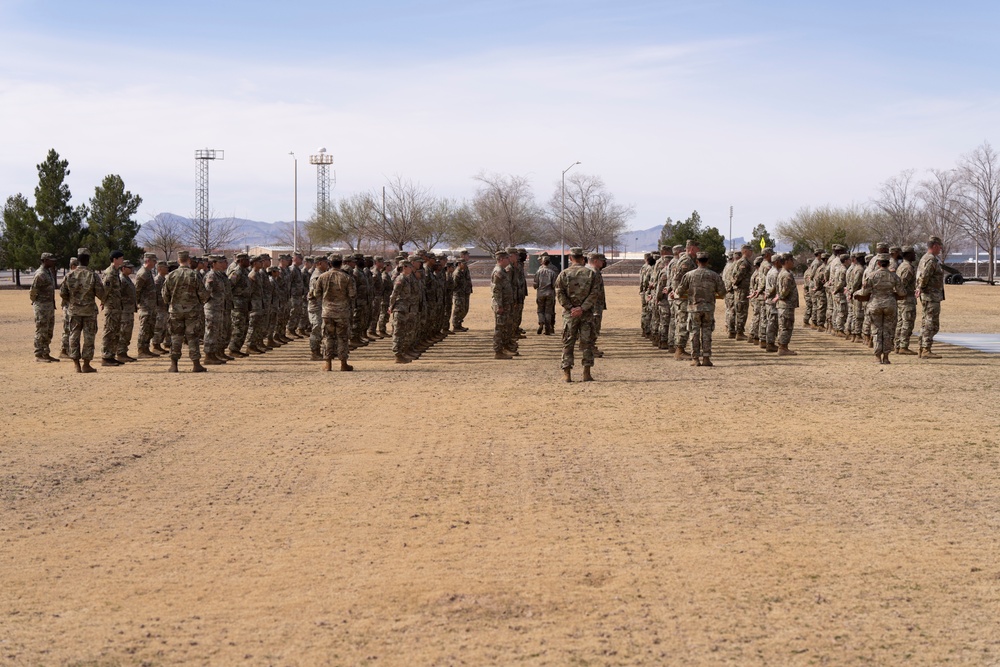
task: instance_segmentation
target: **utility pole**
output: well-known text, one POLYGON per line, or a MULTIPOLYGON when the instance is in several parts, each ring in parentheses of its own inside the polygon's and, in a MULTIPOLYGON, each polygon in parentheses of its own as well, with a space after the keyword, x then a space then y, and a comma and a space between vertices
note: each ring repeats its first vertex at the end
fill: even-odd
POLYGON ((732 204, 729 208, 729 236, 730 254, 734 249, 732 231, 733 209, 732 204))
POLYGON ((565 198, 565 176, 567 172, 577 165, 582 163, 577 161, 562 171, 562 188, 561 192, 562 202, 561 209, 560 241, 561 247, 560 262, 560 266, 559 270, 562 271, 565 267, 565 219, 566 215, 565 198))
POLYGON ((297 212, 297 158, 293 152, 289 152, 289 155, 293 157, 294 167, 294 203, 293 226, 293 253, 298 253, 298 235, 297 212))

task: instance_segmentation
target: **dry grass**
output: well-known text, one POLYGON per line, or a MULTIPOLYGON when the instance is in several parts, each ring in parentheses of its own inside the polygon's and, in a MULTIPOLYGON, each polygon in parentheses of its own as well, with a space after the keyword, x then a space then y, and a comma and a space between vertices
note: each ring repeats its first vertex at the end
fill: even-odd
MULTIPOLYGON (((0 425, 0 661, 7 664, 720 664, 1000 664, 999 357, 943 346, 941 362, 894 357, 892 367, 876 366, 863 348, 804 330, 792 339, 801 356, 781 360, 739 342, 716 340, 715 369, 695 368, 669 360, 638 336, 635 288, 612 287, 595 384, 560 383, 557 339, 530 335, 514 362, 491 360, 484 291, 475 293, 470 333, 452 336, 411 366, 393 366, 385 340, 352 355, 357 372, 320 374, 302 342, 200 375, 167 375, 165 361, 146 361, 88 376, 73 375, 70 364, 32 364, 30 312, 24 292, 0 292, 0 377, 6 390, 0 425)), ((978 285, 950 289, 943 316, 945 331, 1000 332, 1000 292, 978 285)))

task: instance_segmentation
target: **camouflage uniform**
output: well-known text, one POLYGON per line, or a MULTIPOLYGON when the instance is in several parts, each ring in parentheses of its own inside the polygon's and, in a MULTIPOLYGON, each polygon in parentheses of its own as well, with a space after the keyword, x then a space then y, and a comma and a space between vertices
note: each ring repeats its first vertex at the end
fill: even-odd
POLYGON ((378 316, 378 335, 385 336, 389 335, 387 330, 390 317, 388 311, 390 298, 392 294, 394 286, 394 278, 390 276, 388 269, 384 267, 380 273, 381 277, 381 291, 380 310, 378 316))
MULTIPOLYGON (((596 268, 592 264, 588 264, 588 268, 596 274, 595 277, 594 289, 598 291, 598 299, 594 307, 594 344, 595 352, 602 356, 604 354, 597 351, 597 340, 601 333, 603 318, 603 312, 607 309, 606 292, 601 269, 596 268)), ((603 264, 605 260, 605 255, 598 253, 592 253, 591 258, 597 258, 603 264)))
MULTIPOLYGON (((693 363, 699 363, 698 359, 711 357, 712 351, 712 334, 715 323, 714 313, 716 298, 725 298, 727 291, 724 279, 717 273, 706 266, 701 266, 685 273, 679 283, 676 292, 677 299, 687 299, 688 327, 691 335, 693 363)), ((708 255, 704 253, 698 253, 707 261, 708 255)))
POLYGON ((811 277, 812 305, 812 324, 818 327, 823 328, 826 324, 828 300, 828 294, 827 285, 832 264, 832 262, 824 262, 821 258, 819 263, 816 267, 811 277))
POLYGON ((102 339, 102 357, 106 360, 114 358, 117 353, 119 336, 121 331, 122 307, 122 289, 120 277, 120 269, 112 264, 103 272, 103 282, 106 296, 103 303, 104 317, 102 339))
POLYGON ((860 294, 870 298, 869 305, 873 336, 874 354, 884 361, 889 353, 893 348, 893 342, 897 320, 897 298, 904 298, 905 294, 899 278, 885 267, 877 266, 864 281, 860 294))
POLYGON ((203 306, 206 328, 204 342, 204 349, 206 357, 223 357, 225 349, 228 340, 224 337, 227 293, 226 287, 229 280, 224 272, 213 269, 206 273, 204 280, 206 299, 203 306))
POLYGON ((735 314, 735 332, 739 340, 745 339, 746 324, 748 318, 750 283, 753 272, 753 267, 750 261, 743 256, 736 260, 732 275, 733 293, 733 306, 735 314))
POLYGON ((467 265, 461 262, 455 272, 454 279, 455 284, 453 298, 454 302, 453 307, 452 324, 452 328, 456 330, 462 329, 464 320, 468 313, 470 305, 470 296, 473 291, 471 275, 467 265))
POLYGON ((832 316, 831 326, 834 334, 844 334, 846 322, 847 308, 846 296, 844 292, 847 281, 847 269, 844 265, 842 258, 846 256, 842 254, 831 259, 831 266, 830 288, 832 303, 832 316))
POLYGON ((724 304, 724 316, 727 332, 731 338, 735 338, 735 316, 732 276, 735 266, 735 260, 727 254, 727 260, 722 272, 721 277, 723 281, 725 291, 724 304))
MULTIPOLYGON (((301 270, 302 274, 303 294, 303 300, 305 301, 311 281, 312 275, 318 271, 314 262, 307 262, 301 270), (308 266, 312 263, 312 267, 308 266)), ((307 308, 303 307, 301 314, 300 320, 297 326, 305 333, 311 333, 311 320, 307 308)))
MULTIPOLYGON (((557 299, 564 310, 562 339, 563 349, 561 364, 563 370, 573 369, 574 363, 574 347, 579 339, 582 355, 582 364, 586 369, 594 365, 594 353, 593 349, 595 338, 593 326, 593 313, 599 298, 599 292, 596 288, 596 273, 585 266, 574 263, 558 274, 555 287, 557 299), (579 307, 583 313, 578 317, 572 317, 571 310, 579 307)), ((582 255, 582 249, 575 248, 570 250, 573 256, 578 257, 582 255)))
POLYGON ((916 286, 920 291, 920 301, 922 309, 922 325, 920 339, 920 348, 930 353, 933 343, 933 339, 939 330, 939 323, 941 303, 945 298, 944 283, 944 274, 940 259, 928 251, 920 260, 916 274, 916 286))
POLYGON ((161 275, 158 271, 153 283, 156 302, 156 317, 155 321, 152 341, 154 345, 161 348, 163 343, 167 342, 167 348, 169 348, 168 315, 168 308, 162 296, 162 288, 168 274, 161 275))
POLYGON ((52 271, 44 266, 44 259, 43 265, 38 268, 33 277, 29 294, 29 298, 33 306, 35 326, 34 347, 35 358, 50 360, 50 346, 54 331, 55 319, 55 292, 56 284, 52 271))
POLYGON ((671 287, 674 294, 672 318, 675 323, 675 351, 679 356, 684 352, 689 336, 688 307, 687 300, 675 297, 684 275, 696 268, 695 260, 686 252, 673 262, 673 266, 671 287))
POLYGON ((356 284, 347 273, 338 268, 332 268, 318 277, 309 295, 315 298, 321 303, 325 349, 324 356, 327 361, 332 360, 334 356, 344 362, 349 358, 349 329, 351 314, 351 301, 357 299, 356 284))
POLYGON ((130 276, 126 276, 124 272, 120 272, 121 292, 121 319, 116 356, 131 359, 128 355, 128 351, 132 338, 137 308, 137 292, 130 276))
POLYGON ((895 273, 899 278, 906 297, 898 303, 898 316, 895 337, 895 346, 897 353, 901 350, 907 350, 904 354, 909 353, 909 345, 915 322, 916 314, 916 300, 915 296, 916 282, 916 269, 910 260, 904 258, 897 268, 895 273))
POLYGON ((781 351, 785 351, 790 342, 794 326, 795 309, 799 306, 799 299, 797 286, 793 273, 786 268, 782 268, 777 278, 776 288, 778 321, 778 331, 776 337, 776 341, 781 351))
MULTIPOLYGON (((536 271, 533 280, 533 286, 536 291, 536 300, 538 323, 547 335, 554 333, 555 317, 555 287, 556 273, 549 265, 540 265, 536 271)), ((645 326, 648 328, 648 321, 645 326)))
POLYGON ((302 333, 302 329, 301 324, 303 316, 303 309, 305 297, 306 285, 304 282, 302 270, 299 266, 293 263, 289 268, 287 272, 288 289, 289 297, 289 315, 287 323, 287 333, 297 335, 302 333))
POLYGON ((265 304, 266 291, 265 284, 268 280, 266 272, 263 268, 253 268, 248 275, 249 290, 248 299, 247 346, 250 351, 259 351, 266 336, 265 329, 267 322, 267 312, 265 304))
MULTIPOLYGON (((416 282, 412 274, 408 276, 404 274, 399 266, 400 271, 393 281, 393 288, 388 300, 388 308, 391 312, 393 321, 392 350, 395 355, 399 356, 408 353, 411 338, 410 331, 414 325, 415 317, 419 299, 416 282)), ((409 266, 409 260, 404 260, 409 266)))
POLYGON ((809 326, 813 313, 813 306, 814 296, 812 292, 812 278, 816 270, 821 263, 819 256, 820 253, 816 252, 813 259, 809 264, 803 274, 803 290, 805 305, 803 315, 803 325, 809 326))
POLYGON ((175 361, 180 358, 184 340, 187 340, 190 360, 200 362, 200 338, 198 329, 202 322, 200 315, 208 296, 202 279, 196 271, 186 266, 181 266, 168 275, 163 285, 163 298, 169 309, 169 328, 171 336, 170 357, 175 361))
MULTIPOLYGON (((374 338, 378 336, 378 327, 381 316, 381 311, 387 307, 387 303, 383 303, 384 289, 383 282, 384 274, 376 268, 371 274, 371 288, 370 303, 371 303, 367 333, 369 338, 374 338)), ((382 258, 374 258, 379 261, 382 258)))
POLYGON ((780 270, 778 266, 779 262, 775 262, 767 272, 763 279, 764 303, 764 308, 761 318, 761 346, 770 351, 775 351, 778 326, 778 310, 774 300, 777 293, 777 281, 780 270))
POLYGON ((865 303, 852 297, 862 287, 864 270, 863 256, 859 259, 855 256, 856 261, 846 271, 845 287, 849 310, 848 321, 845 330, 849 337, 854 337, 857 341, 862 334, 865 303))
POLYGON ((241 253, 229 267, 227 271, 227 276, 231 285, 232 303, 232 308, 230 320, 229 351, 241 352, 248 335, 249 317, 249 305, 252 288, 248 275, 249 271, 239 263, 241 259, 245 259, 245 254, 241 253))
MULTIPOLYGON (((640 317, 640 325, 642 333, 648 337, 651 333, 652 308, 649 297, 652 275, 652 255, 645 252, 643 264, 639 273, 639 288, 641 312, 640 317)), ((535 286, 537 290, 537 272, 536 270, 535 286)))
POLYGON ((136 296, 139 312, 139 327, 137 347, 140 352, 149 351, 149 347, 154 335, 157 315, 157 300, 155 280, 156 280, 155 267, 151 269, 143 265, 136 274, 135 285, 136 296))
POLYGON ((493 341, 493 349, 495 353, 501 354, 506 350, 510 349, 510 320, 514 306, 514 294, 509 273, 498 264, 493 270, 491 277, 491 304, 495 317, 495 327, 493 341))
POLYGON ((311 326, 309 336, 311 354, 315 357, 323 356, 322 342, 323 338, 322 304, 319 298, 316 286, 322 273, 317 267, 311 273, 308 289, 306 293, 306 307, 311 326))
MULTIPOLYGON (((69 354, 72 359, 88 361, 92 360, 94 355, 98 310, 95 302, 95 298, 103 301, 106 295, 104 284, 98 275, 88 267, 80 266, 66 276, 60 289, 61 300, 67 302, 71 321, 71 330, 69 346, 69 354)), ((82 255, 87 253, 77 251, 82 255)))

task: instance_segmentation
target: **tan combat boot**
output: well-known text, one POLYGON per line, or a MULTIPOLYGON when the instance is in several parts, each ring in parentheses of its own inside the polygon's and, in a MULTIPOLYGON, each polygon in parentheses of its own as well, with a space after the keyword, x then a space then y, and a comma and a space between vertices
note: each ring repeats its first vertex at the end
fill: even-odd
POLYGON ((736 336, 735 340, 740 341, 744 341, 748 340, 746 335, 742 333, 738 333, 736 336))
POLYGON ((907 346, 905 347, 901 347, 897 350, 897 354, 905 356, 911 356, 916 354, 907 346))
POLYGON ((410 359, 404 355, 398 353, 395 357, 395 363, 402 364, 411 363, 410 359))
POLYGON ((324 359, 324 364, 323 371, 332 371, 332 360, 330 359, 324 359))
POLYGON ((941 359, 941 355, 936 354, 932 352, 930 347, 928 347, 923 350, 923 358, 928 359, 941 359))
POLYGON ((704 367, 711 367, 715 365, 711 362, 711 358, 707 356, 702 358, 702 363, 700 364, 704 367))
POLYGON ((313 361, 324 361, 324 357, 320 353, 315 351, 311 351, 310 360, 313 361))
POLYGON ((675 360, 679 361, 691 359, 691 355, 686 352, 683 348, 677 347, 675 351, 675 360))
POLYGON ((504 351, 496 351, 494 358, 498 360, 510 360, 514 357, 504 351))
POLYGON ((340 359, 340 371, 345 372, 349 372, 354 370, 353 366, 349 365, 347 359, 340 359))
POLYGON ((80 373, 82 372, 81 367, 80 360, 76 359, 74 359, 75 372, 80 373))
POLYGON ((170 367, 168 368, 168 372, 176 373, 179 372, 178 367, 178 359, 171 357, 170 362, 170 367))
POLYGON ((689 364, 693 367, 699 367, 702 365, 699 357, 692 357, 691 364, 689 364))
POLYGON ((788 349, 788 345, 777 345, 777 356, 797 356, 797 353, 788 349))
POLYGON ((594 380, 591 373, 591 367, 585 366, 583 370, 583 382, 590 382, 594 380))
POLYGON ((160 355, 154 354, 148 347, 138 348, 137 355, 138 358, 158 358, 160 355))
POLYGON ((197 373, 205 372, 208 370, 201 364, 200 360, 193 360, 192 372, 197 373))
POLYGON ((765 349, 765 351, 771 353, 780 351, 779 350, 779 348, 774 344, 766 344, 765 349))
POLYGON ((571 369, 567 368, 565 368, 564 370, 563 368, 563 373, 564 381, 569 383, 573 382, 572 378, 571 369))
POLYGON ((91 366, 90 360, 82 360, 82 373, 95 373, 98 371, 91 366))
POLYGON ((204 365, 222 365, 223 362, 214 356, 214 353, 205 353, 204 358, 204 365))
POLYGON ((888 365, 891 363, 889 359, 889 353, 883 353, 882 356, 882 363, 888 365))

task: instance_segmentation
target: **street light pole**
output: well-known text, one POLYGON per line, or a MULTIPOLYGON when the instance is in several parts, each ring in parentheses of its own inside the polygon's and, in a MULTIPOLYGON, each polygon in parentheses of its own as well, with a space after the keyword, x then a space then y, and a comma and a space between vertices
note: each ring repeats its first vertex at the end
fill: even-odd
POLYGON ((293 253, 298 253, 298 237, 297 214, 297 158, 293 152, 288 153, 293 157, 294 169, 294 203, 293 226, 293 253))
POLYGON ((733 239, 732 234, 733 207, 731 204, 729 214, 729 241, 730 249, 729 247, 730 253, 734 251, 733 239))
POLYGON ((581 164, 581 162, 577 161, 562 171, 562 191, 561 189, 562 204, 560 234, 561 251, 560 260, 560 271, 564 268, 565 252, 565 215, 566 211, 565 202, 565 176, 567 172, 577 165, 581 164))

